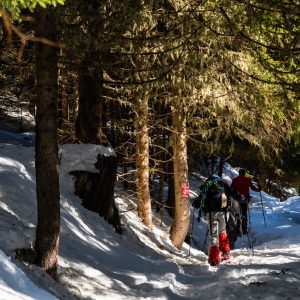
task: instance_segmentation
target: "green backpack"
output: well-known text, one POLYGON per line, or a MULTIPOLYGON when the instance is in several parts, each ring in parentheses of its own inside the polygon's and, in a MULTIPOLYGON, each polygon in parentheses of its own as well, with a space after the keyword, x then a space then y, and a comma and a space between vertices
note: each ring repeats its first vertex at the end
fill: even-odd
POLYGON ((224 183, 220 179, 213 177, 209 177, 200 187, 200 192, 197 198, 193 201, 192 206, 197 209, 201 209, 205 214, 209 211, 218 211, 227 206, 227 202, 227 198, 224 192, 224 183), (226 203, 224 203, 224 199, 225 197, 226 202, 226 203))
POLYGON ((205 207, 207 207, 206 198, 207 200, 207 194, 209 189, 214 182, 215 181, 213 178, 209 178, 199 187, 200 191, 199 195, 195 198, 192 204, 193 207, 197 209, 200 209, 205 210, 205 207))

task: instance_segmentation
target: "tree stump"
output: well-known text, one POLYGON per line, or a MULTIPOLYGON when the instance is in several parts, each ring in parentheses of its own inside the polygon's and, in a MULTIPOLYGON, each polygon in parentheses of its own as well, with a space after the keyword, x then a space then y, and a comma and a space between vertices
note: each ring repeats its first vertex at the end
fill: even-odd
POLYGON ((108 223, 113 225, 117 233, 122 233, 122 229, 118 210, 115 204, 114 197, 114 188, 117 171, 117 157, 113 156, 107 156, 99 154, 95 166, 99 171, 99 173, 93 173, 85 171, 73 171, 69 174, 75 176, 75 194, 79 196, 82 200, 82 205, 86 208, 97 213, 105 219, 108 223))

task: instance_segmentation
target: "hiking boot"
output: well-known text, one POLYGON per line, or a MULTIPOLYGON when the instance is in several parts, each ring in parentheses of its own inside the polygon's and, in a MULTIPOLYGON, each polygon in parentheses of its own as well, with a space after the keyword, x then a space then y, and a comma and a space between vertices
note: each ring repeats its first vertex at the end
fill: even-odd
POLYGON ((208 263, 212 266, 217 266, 220 262, 220 250, 218 246, 210 246, 209 248, 208 263))
POLYGON ((219 234, 219 248, 223 254, 224 253, 230 251, 229 241, 227 233, 224 231, 219 234))

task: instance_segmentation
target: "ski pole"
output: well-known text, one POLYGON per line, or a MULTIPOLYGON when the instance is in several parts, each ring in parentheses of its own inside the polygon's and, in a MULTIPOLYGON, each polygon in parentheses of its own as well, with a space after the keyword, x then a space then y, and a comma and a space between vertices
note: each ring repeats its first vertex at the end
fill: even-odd
POLYGON ((242 249, 245 248, 244 232, 243 231, 243 223, 245 222, 244 219, 245 221, 245 216, 243 215, 241 205, 240 207, 240 216, 239 231, 241 232, 242 240, 242 249))
MULTIPOLYGON (((250 209, 249 204, 247 205, 248 211, 248 215, 250 230, 250 241, 251 239, 250 247, 252 250, 252 254, 254 257, 254 251, 253 240, 253 236, 252 227, 250 215, 250 209)), ((248 232, 247 233, 248 235, 248 232)), ((249 239, 249 236, 248 237, 249 239)))
MULTIPOLYGON (((262 210, 264 221, 265 229, 266 227, 266 223, 264 209, 262 195, 261 191, 260 190, 260 194, 261 204, 262 210)), ((258 186, 260 186, 259 181, 259 174, 257 171, 256 180, 258 184, 258 186)))
POLYGON ((195 209, 194 207, 192 214, 193 214, 191 226, 191 230, 190 237, 191 237, 190 241, 189 250, 189 254, 187 255, 191 256, 190 255, 191 246, 193 233, 194 219, 194 215, 195 209))
POLYGON ((265 229, 266 227, 266 223, 264 210, 262 196, 262 195, 260 190, 260 194, 261 204, 262 210, 264 221, 265 229))

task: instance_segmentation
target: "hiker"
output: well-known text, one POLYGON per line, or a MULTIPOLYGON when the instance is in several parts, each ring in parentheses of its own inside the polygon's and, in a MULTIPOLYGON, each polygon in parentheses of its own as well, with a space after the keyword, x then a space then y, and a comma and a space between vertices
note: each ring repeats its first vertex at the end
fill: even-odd
POLYGON ((193 207, 202 209, 205 214, 205 218, 208 223, 208 227, 210 234, 210 239, 208 249, 208 261, 210 265, 217 266, 222 261, 230 259, 231 255, 228 237, 226 231, 226 219, 228 204, 228 198, 233 195, 234 192, 228 184, 222 180, 215 171, 203 184, 200 188, 200 194, 193 203, 193 207))
POLYGON ((254 191, 260 192, 262 188, 258 185, 256 187, 248 177, 246 177, 246 170, 242 168, 240 169, 239 170, 239 175, 235 178, 232 181, 231 187, 240 194, 239 201, 241 210, 242 230, 242 234, 247 234, 247 221, 248 215, 247 213, 248 209, 248 205, 250 201, 251 197, 249 193, 249 188, 254 191))
POLYGON ((228 236, 226 231, 227 219, 229 203, 229 198, 233 196, 233 192, 229 185, 220 178, 218 174, 214 174, 207 180, 206 184, 208 187, 206 195, 206 205, 205 209, 206 213, 206 219, 208 223, 208 227, 210 232, 210 240, 208 248, 208 260, 209 264, 213 266, 218 265, 222 261, 230 259, 231 256, 230 251, 230 246, 228 236))
POLYGON ((238 234, 240 225, 240 218, 241 220, 240 211, 240 205, 238 201, 236 200, 240 196, 236 192, 235 197, 231 197, 229 198, 230 202, 229 204, 226 222, 226 230, 229 242, 230 248, 231 250, 236 248, 235 247, 235 243, 237 239, 238 234))

